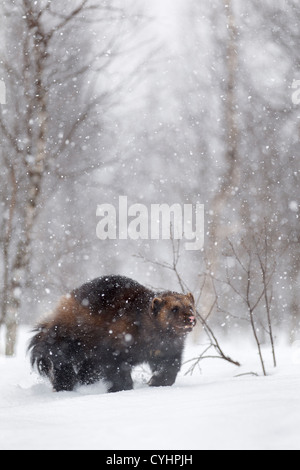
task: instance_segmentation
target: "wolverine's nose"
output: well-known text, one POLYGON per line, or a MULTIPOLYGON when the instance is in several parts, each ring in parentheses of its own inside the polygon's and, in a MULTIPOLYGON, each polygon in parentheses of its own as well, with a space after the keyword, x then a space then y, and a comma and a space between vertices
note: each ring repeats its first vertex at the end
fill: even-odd
POLYGON ((190 323, 195 324, 196 324, 196 317, 194 315, 190 315, 189 317, 190 323))

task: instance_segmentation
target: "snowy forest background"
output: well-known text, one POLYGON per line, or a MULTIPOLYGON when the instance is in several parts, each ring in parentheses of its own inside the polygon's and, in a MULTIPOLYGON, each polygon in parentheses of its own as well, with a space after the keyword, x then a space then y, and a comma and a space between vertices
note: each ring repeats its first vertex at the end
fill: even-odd
POLYGON ((237 0, 135 0, 1 0, 0 79, 6 83, 6 105, 0 105, 0 278, 0 324, 7 333, 6 354, 13 355, 16 332, 19 324, 34 324, 37 318, 53 308, 59 297, 90 278, 113 273, 125 274, 155 288, 192 290, 202 316, 212 328, 233 336, 251 330, 260 342, 265 341, 272 329, 274 338, 283 332, 292 339, 299 338, 300 257, 299 238, 299 162, 300 100, 293 99, 298 90, 292 87, 300 77, 300 10, 296 0, 241 1, 237 0), (96 205, 105 203, 118 204, 118 196, 128 196, 128 203, 205 204, 205 250, 189 252, 172 241, 102 241, 96 238, 96 205))

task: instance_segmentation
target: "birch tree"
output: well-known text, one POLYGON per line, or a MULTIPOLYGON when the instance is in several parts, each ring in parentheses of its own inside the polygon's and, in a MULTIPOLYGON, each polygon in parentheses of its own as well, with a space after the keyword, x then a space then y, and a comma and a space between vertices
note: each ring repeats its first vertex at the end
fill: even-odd
POLYGON ((47 193, 55 191, 56 185, 73 172, 78 173, 105 165, 105 159, 100 158, 95 150, 100 128, 103 122, 103 113, 115 103, 121 84, 112 82, 108 71, 115 59, 119 55, 123 37, 119 35, 120 30, 135 30, 135 22, 125 15, 121 2, 100 3, 92 0, 69 1, 45 0, 38 2, 31 0, 15 0, 3 3, 6 39, 6 48, 1 65, 1 74, 6 83, 8 99, 7 107, 1 107, 0 118, 2 172, 1 177, 1 231, 3 282, 0 322, 6 329, 6 355, 13 355, 24 290, 29 285, 33 242, 39 235, 37 231, 37 220, 42 211, 47 193), (100 25, 104 34, 99 35, 100 25), (82 159, 83 146, 86 151, 82 159))
MULTIPOLYGON (((222 52, 221 56, 223 68, 217 85, 222 103, 220 107, 221 119, 220 117, 221 126, 218 130, 218 138, 222 138, 223 155, 222 170, 218 177, 218 185, 214 187, 214 191, 209 200, 208 233, 206 248, 206 264, 207 276, 202 292, 201 309, 204 316, 210 311, 215 300, 214 286, 212 284, 210 274, 214 274, 220 270, 222 242, 230 235, 233 225, 225 222, 225 214, 240 182, 241 160, 239 147, 240 133, 239 127, 240 123, 238 111, 239 65, 239 33, 234 3, 232 0, 224 0, 218 10, 219 22, 223 23, 220 36, 217 34, 214 40, 222 52)), ((211 13, 215 18, 216 10, 211 13)))

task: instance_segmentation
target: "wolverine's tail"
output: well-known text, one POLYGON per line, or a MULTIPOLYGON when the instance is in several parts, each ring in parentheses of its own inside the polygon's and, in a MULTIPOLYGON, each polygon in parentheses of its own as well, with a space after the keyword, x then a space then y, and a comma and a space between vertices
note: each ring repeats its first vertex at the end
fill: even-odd
POLYGON ((51 372, 53 365, 49 357, 49 348, 47 344, 46 337, 46 331, 47 327, 45 323, 32 330, 37 333, 31 340, 27 350, 31 352, 31 363, 32 367, 36 366, 41 376, 45 376, 50 377, 51 372))

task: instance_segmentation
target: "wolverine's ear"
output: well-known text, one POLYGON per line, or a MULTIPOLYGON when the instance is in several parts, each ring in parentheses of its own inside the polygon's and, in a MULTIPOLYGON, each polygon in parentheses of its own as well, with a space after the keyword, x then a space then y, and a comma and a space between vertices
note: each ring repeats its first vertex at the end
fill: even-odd
POLYGON ((158 314, 162 306, 163 302, 164 301, 160 298, 154 298, 152 302, 152 312, 156 315, 158 314))
POLYGON ((187 294, 187 296, 192 303, 195 304, 195 300, 193 295, 194 294, 191 293, 187 294))

